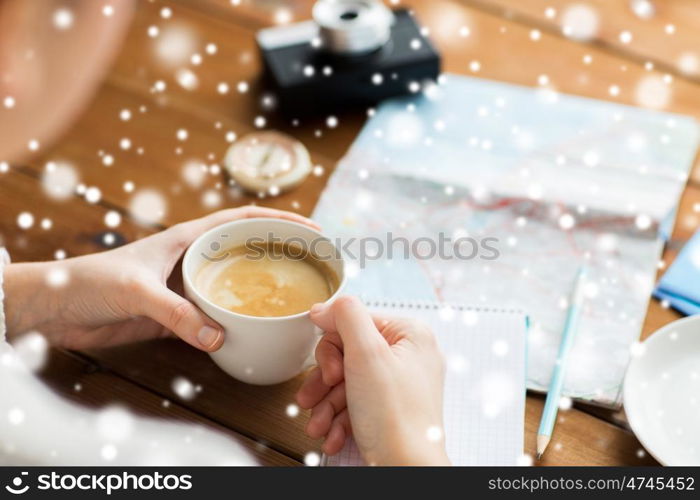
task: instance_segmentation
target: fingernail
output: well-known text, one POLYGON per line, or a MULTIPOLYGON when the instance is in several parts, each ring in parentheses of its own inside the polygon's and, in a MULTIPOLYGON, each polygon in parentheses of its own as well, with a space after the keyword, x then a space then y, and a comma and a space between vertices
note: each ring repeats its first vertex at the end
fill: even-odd
POLYGON ((218 343, 221 333, 221 331, 210 326, 203 326, 198 333, 197 338, 199 342, 204 348, 209 349, 213 347, 218 343))
POLYGON ((316 303, 311 307, 310 312, 310 313, 315 315, 319 314, 325 310, 327 306, 327 304, 323 303, 316 303))

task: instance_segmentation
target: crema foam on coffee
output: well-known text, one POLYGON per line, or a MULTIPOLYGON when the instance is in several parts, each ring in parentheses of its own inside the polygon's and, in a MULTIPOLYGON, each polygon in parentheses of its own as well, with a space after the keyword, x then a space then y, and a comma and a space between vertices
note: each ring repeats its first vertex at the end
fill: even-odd
POLYGON ((204 264, 195 277, 194 284, 198 291, 214 304, 234 312, 251 316, 266 317, 286 316, 308 311, 313 304, 326 301, 338 289, 338 279, 334 272, 325 264, 312 255, 287 245, 263 243, 255 246, 242 246, 227 250, 204 264))

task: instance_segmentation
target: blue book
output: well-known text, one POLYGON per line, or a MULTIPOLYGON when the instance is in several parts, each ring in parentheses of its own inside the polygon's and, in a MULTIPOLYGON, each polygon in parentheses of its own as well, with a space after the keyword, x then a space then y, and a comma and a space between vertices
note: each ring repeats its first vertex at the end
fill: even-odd
POLYGON ((661 300, 666 300, 675 309, 687 315, 700 314, 700 231, 698 231, 686 244, 678 256, 659 282, 654 292, 654 296, 661 300))

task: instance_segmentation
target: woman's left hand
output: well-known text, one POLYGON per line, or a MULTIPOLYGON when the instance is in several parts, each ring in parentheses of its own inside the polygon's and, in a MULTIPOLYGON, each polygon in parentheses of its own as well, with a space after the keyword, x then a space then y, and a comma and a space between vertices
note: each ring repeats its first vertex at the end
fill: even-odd
POLYGON ((218 211, 202 218, 178 224, 162 232, 113 250, 60 261, 10 264, 5 268, 4 279, 6 325, 9 338, 34 329, 39 330, 51 344, 73 349, 93 348, 165 336, 172 332, 183 340, 204 351, 215 351, 223 344, 224 336, 222 328, 182 296, 182 283, 178 263, 186 249, 199 235, 216 226, 233 220, 255 217, 281 218, 319 228, 312 220, 293 213, 253 206, 218 211))

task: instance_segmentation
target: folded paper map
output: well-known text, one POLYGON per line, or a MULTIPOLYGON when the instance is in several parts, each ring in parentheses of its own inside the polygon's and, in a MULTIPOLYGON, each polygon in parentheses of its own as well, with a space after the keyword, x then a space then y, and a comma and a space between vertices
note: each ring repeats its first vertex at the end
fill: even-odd
POLYGON ((694 157, 699 129, 691 118, 539 90, 447 74, 444 80, 416 95, 381 104, 331 178, 313 214, 328 234, 347 240, 358 238, 353 250, 366 250, 350 264, 350 293, 399 299, 428 299, 478 305, 494 303, 527 311, 532 321, 528 342, 528 387, 538 391, 547 389, 560 339, 574 277, 581 263, 587 261, 590 275, 579 333, 572 351, 564 391, 567 396, 611 406, 619 405, 621 385, 632 345, 640 334, 662 246, 659 229, 676 207, 694 157), (441 238, 490 241, 499 255, 482 252, 469 260, 430 255, 430 240, 437 242, 441 238), (427 253, 405 259, 399 244, 389 256, 385 243, 389 234, 427 248, 427 253))

